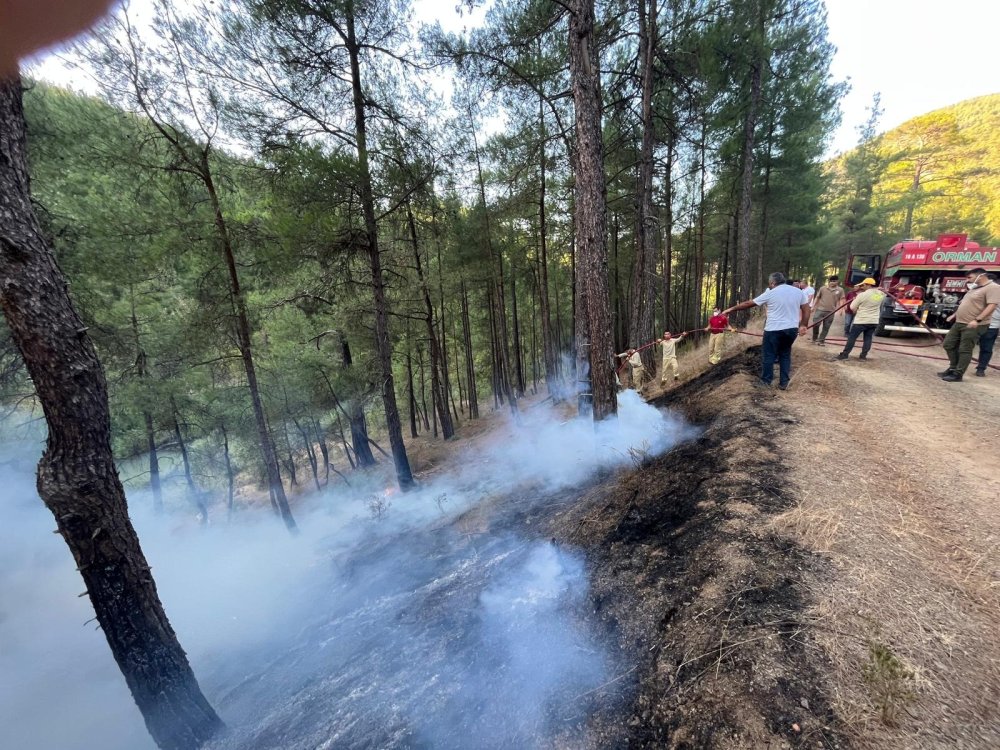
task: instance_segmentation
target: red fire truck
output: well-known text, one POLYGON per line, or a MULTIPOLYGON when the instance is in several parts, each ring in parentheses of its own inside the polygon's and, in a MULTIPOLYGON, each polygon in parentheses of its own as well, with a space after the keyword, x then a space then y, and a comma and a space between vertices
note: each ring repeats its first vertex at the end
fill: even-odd
POLYGON ((1000 275, 1000 248, 982 248, 963 234, 942 234, 934 241, 908 240, 895 244, 885 256, 874 254, 858 254, 850 256, 845 285, 852 286, 869 277, 879 282, 879 287, 892 293, 884 301, 877 335, 888 336, 893 332, 918 332, 923 330, 913 315, 937 333, 945 333, 951 324, 945 319, 954 312, 966 292, 966 272, 979 266, 1000 275))

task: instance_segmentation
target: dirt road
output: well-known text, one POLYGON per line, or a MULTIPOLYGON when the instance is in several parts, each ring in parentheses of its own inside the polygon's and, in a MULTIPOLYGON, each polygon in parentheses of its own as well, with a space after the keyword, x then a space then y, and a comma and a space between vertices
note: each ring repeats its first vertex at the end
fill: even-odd
MULTIPOLYGON (((831 703, 857 747, 1000 748, 1000 422, 1000 372, 990 371, 985 378, 968 377, 961 383, 944 383, 935 376, 944 363, 882 351, 872 352, 871 362, 829 360, 839 349, 802 344, 796 347, 797 370, 791 390, 774 399, 797 423, 777 439, 799 499, 796 507, 776 520, 776 526, 831 563, 828 574, 804 577, 813 599, 807 613, 817 622, 816 639, 830 659, 831 703)), ((880 340, 881 348, 941 355, 940 348, 900 349, 884 346, 885 342, 926 344, 927 338, 901 339, 880 340)))

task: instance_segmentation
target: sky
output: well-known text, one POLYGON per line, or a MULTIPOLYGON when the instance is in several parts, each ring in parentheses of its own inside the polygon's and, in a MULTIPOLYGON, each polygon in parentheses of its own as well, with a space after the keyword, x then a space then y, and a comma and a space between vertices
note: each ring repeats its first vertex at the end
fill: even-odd
MULTIPOLYGON (((830 37, 837 50, 831 65, 835 79, 849 81, 852 89, 842 102, 842 123, 830 140, 828 155, 848 150, 857 143, 857 127, 868 119, 867 110, 875 92, 880 92, 883 114, 879 128, 886 131, 913 117, 972 97, 1000 92, 1000 78, 995 61, 994 31, 1000 19, 1000 3, 988 0, 827 0, 830 37)), ((449 31, 459 31, 481 22, 485 14, 482 6, 473 13, 458 14, 456 0, 414 0, 416 19, 428 22, 439 21, 449 31)), ((35 62, 33 74, 54 82, 79 88, 86 84, 75 80, 54 55, 35 62)), ((133 0, 134 5, 146 5, 149 0, 133 0)))
POLYGON ((1000 3, 984 0, 827 0, 830 39, 837 48, 831 70, 837 79, 850 81, 852 90, 842 102, 843 120, 831 143, 830 153, 842 152, 857 144, 857 127, 867 119, 867 109, 876 91, 880 92, 884 112, 879 130, 888 130, 916 116, 973 97, 1000 92, 1000 75, 996 61, 996 28, 1000 18, 1000 3))

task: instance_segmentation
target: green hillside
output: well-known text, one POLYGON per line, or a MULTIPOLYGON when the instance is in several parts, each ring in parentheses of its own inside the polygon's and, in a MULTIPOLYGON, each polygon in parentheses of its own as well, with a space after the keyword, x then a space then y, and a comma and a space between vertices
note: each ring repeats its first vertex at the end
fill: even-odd
POLYGON ((836 251, 872 244, 879 246, 907 237, 932 238, 942 232, 961 231, 983 244, 1000 244, 1000 93, 971 99, 916 117, 892 130, 872 138, 827 164, 831 184, 825 199, 836 251))

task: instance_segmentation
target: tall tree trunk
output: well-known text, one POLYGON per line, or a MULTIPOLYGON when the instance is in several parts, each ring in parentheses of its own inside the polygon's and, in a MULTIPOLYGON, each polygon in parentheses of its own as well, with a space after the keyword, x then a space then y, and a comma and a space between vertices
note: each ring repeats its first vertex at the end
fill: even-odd
POLYGON ((418 369, 420 374, 420 387, 422 410, 422 419, 425 431, 430 431, 431 427, 428 417, 428 412, 426 396, 426 383, 424 361, 423 351, 422 347, 418 343, 417 348, 418 369))
POLYGON ((569 28, 570 69, 576 118, 576 234, 578 238, 578 276, 584 287, 584 300, 588 328, 585 341, 589 355, 593 419, 599 421, 617 415, 617 393, 612 345, 605 228, 606 218, 606 193, 603 163, 599 59, 594 32, 594 0, 568 0, 567 5, 570 11, 569 28))
POLYGON ((548 231, 546 205, 546 183, 547 179, 546 150, 546 131, 544 109, 544 98, 540 90, 538 103, 539 107, 539 193, 538 204, 539 238, 537 263, 539 270, 539 302, 541 321, 543 355, 546 383, 549 395, 559 401, 561 388, 559 384, 558 352, 552 328, 549 293, 548 266, 548 231))
POLYGON ((437 415, 441 425, 442 436, 446 440, 454 436, 454 429, 441 372, 447 366, 434 325, 434 308, 430 295, 428 283, 424 275, 415 222, 410 204, 406 202, 407 222, 411 239, 417 276, 424 302, 424 311, 430 351, 430 359, 433 400, 437 408, 437 415))
POLYGON ((518 312, 516 286, 516 270, 512 262, 511 267, 510 280, 512 315, 513 335, 514 366, 516 378, 516 391, 518 396, 523 398, 525 394, 525 379, 521 332, 518 312))
MULTIPOLYGON (((657 45, 657 2, 653 0, 646 0, 639 0, 639 63, 641 82, 641 109, 642 135, 640 151, 637 198, 636 261, 633 269, 632 302, 630 309, 629 338, 640 345, 653 337, 654 289, 654 270, 656 258, 657 225, 653 207, 654 147, 655 131, 652 106, 654 63, 657 45)), ((648 368, 653 365, 653 351, 650 347, 641 355, 648 368)))
POLYGON ((761 227, 756 266, 755 290, 764 290, 764 261, 767 244, 769 227, 769 219, 770 179, 772 168, 772 151, 775 122, 773 114, 769 121, 766 147, 766 153, 763 191, 761 197, 761 227))
MULTIPOLYGON (((352 468, 364 468, 376 465, 376 461, 371 451, 368 440, 367 424, 364 412, 364 398, 357 394, 348 402, 349 410, 344 410, 342 405, 324 371, 323 376, 333 397, 335 402, 344 412, 349 421, 352 438, 351 442, 356 463, 352 468)), ((340 332, 339 337, 341 348, 341 363, 344 368, 353 368, 353 359, 349 342, 344 334, 340 332)))
POLYGON ((667 154, 665 163, 664 186, 664 204, 665 214, 664 229, 662 289, 662 312, 664 329, 670 329, 670 316, 672 273, 673 251, 673 214, 672 203, 673 199, 672 180, 672 169, 674 157, 674 143, 675 135, 672 126, 667 129, 667 154))
POLYGON ((354 5, 352 1, 346 5, 346 44, 350 66, 355 124, 355 136, 359 166, 359 193, 364 221, 372 281, 375 324, 375 351, 380 370, 380 382, 388 434, 398 482, 401 490, 408 491, 415 485, 405 448, 399 412, 396 399, 392 366, 392 353, 388 327, 388 305, 379 246, 367 142, 367 130, 364 95, 362 89, 359 58, 359 47, 355 33, 354 5))
POLYGON ((324 468, 324 480, 323 485, 326 486, 329 484, 329 475, 331 464, 329 449, 322 426, 316 418, 312 418, 311 421, 320 451, 324 468))
POLYGON ((699 146, 699 195, 698 218, 698 235, 694 269, 695 281, 695 315, 693 329, 702 326, 703 304, 705 249, 706 217, 707 141, 707 119, 702 119, 699 146))
POLYGON ((293 487, 298 487, 297 474, 292 445, 290 439, 286 420, 282 420, 283 435, 285 440, 287 458, 285 463, 290 479, 290 485, 293 487))
POLYGON ((498 359, 499 387, 506 397, 512 413, 516 415, 518 411, 517 398, 511 381, 512 377, 506 315, 504 284, 503 256, 501 251, 495 250, 492 240, 488 204, 486 199, 485 184, 477 138, 470 110, 470 120, 473 124, 472 136, 477 170, 480 198, 483 209, 485 238, 491 269, 493 313, 495 327, 498 335, 496 339, 498 359))
POLYGON ((125 496, 113 458, 106 380, 89 335, 69 296, 67 281, 58 268, 31 206, 20 78, 0 82, 0 301, 11 336, 31 377, 48 425, 46 448, 38 467, 37 488, 74 558, 103 633, 153 739, 162 749, 194 750, 213 737, 224 726, 202 693, 162 606, 150 570, 128 516, 125 496))
MULTIPOLYGON (((744 120, 742 163, 736 264, 738 285, 737 296, 742 300, 752 296, 751 277, 750 244, 755 133, 761 98, 763 61, 758 51, 751 63, 750 98, 744 120)), ((738 313, 740 319, 745 319, 745 313, 738 313)))
POLYGON ((280 515, 290 532, 296 533, 297 527, 291 512, 280 476, 277 456, 260 393, 253 356, 251 331, 245 299, 240 282, 234 253, 228 228, 214 182, 207 150, 202 152, 200 173, 210 199, 223 256, 229 276, 230 295, 234 310, 238 345, 246 374, 258 435, 258 440, 264 463, 270 491, 280 515))
POLYGON ((145 423, 147 440, 147 447, 149 459, 150 485, 153 497, 153 510, 158 514, 163 512, 163 506, 161 482, 159 468, 159 464, 153 419, 150 412, 144 410, 143 414, 145 423))
POLYGON ((464 340, 466 372, 467 398, 470 418, 475 419, 479 418, 477 387, 472 344, 471 327, 469 311, 469 301, 464 279, 461 283, 463 340, 464 340))
POLYGON ((414 389, 414 380, 412 362, 412 357, 409 344, 409 336, 407 336, 406 366, 407 372, 409 412, 410 431, 412 438, 418 438, 416 408, 416 401, 414 389))
POLYGON ((188 451, 179 422, 177 408, 171 396, 172 417, 175 436, 181 455, 187 489, 189 498, 199 512, 200 522, 203 526, 208 523, 208 511, 201 494, 194 482, 188 451))
MULTIPOLYGON (((159 465, 153 418, 149 410, 144 410, 143 415, 146 431, 148 457, 150 476, 150 486, 153 497, 153 511, 158 514, 163 513, 163 506, 162 491, 159 470, 159 465)), ((129 288, 131 311, 131 322, 133 335, 136 347, 136 372, 139 379, 145 382, 148 377, 148 365, 146 353, 142 345, 135 305, 134 289, 130 283, 129 288)))
POLYGON ((307 457, 314 480, 317 491, 322 489, 319 479, 318 472, 318 461, 313 443, 308 434, 298 419, 293 418, 293 422, 302 439, 307 453, 307 457))
POLYGON ((227 478, 227 521, 231 521, 234 511, 235 483, 235 474, 232 464, 227 431, 225 425, 221 424, 220 429, 223 439, 223 455, 227 478))

